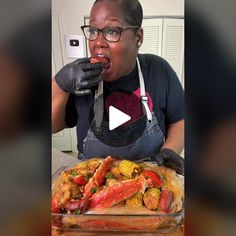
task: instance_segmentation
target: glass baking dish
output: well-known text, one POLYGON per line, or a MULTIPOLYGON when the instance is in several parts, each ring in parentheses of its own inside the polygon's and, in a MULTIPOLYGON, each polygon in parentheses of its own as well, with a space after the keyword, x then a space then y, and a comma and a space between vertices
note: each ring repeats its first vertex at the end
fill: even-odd
POLYGON ((66 230, 87 231, 103 231, 141 232, 167 233, 175 230, 178 226, 182 224, 184 213, 183 209, 176 213, 161 215, 156 214, 154 215, 127 215, 105 214, 88 214, 81 215, 52 213, 52 224, 53 228, 66 230))
MULTIPOLYGON (((123 233, 127 232, 158 233, 169 233, 175 231, 179 226, 183 224, 184 214, 184 204, 182 204, 182 208, 178 212, 166 214, 159 214, 155 213, 150 214, 142 213, 130 213, 124 214, 114 207, 113 206, 113 210, 108 213, 102 211, 98 214, 88 213, 79 215, 75 214, 52 213, 52 228, 55 232, 56 230, 63 231, 88 232, 94 233, 97 232, 118 232, 123 233)), ((52 176, 53 182, 57 176, 58 177, 61 171, 72 167, 72 165, 64 166, 57 170, 52 176)))

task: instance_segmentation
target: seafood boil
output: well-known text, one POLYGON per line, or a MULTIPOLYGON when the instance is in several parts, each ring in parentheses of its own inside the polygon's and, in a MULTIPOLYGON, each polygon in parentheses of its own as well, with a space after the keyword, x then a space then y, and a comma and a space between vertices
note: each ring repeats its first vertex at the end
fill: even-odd
POLYGON ((183 179, 172 170, 155 164, 139 163, 127 160, 117 160, 110 156, 104 159, 92 159, 78 163, 70 169, 62 171, 58 177, 54 179, 52 187, 52 202, 51 207, 52 213, 77 214, 84 214, 103 212, 113 212, 114 209, 125 209, 131 212, 159 214, 166 214, 178 212, 182 207, 183 193, 183 179))
POLYGON ((99 55, 95 57, 91 57, 90 59, 90 63, 94 64, 97 63, 103 63, 103 68, 106 69, 110 67, 110 60, 106 57, 102 55, 99 55))

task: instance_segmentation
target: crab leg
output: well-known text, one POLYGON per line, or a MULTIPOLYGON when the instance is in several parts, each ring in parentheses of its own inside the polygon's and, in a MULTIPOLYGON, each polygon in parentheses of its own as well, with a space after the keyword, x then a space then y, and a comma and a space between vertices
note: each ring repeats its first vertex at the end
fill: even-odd
POLYGON ((97 186, 100 187, 102 184, 106 175, 110 168, 112 163, 114 162, 114 159, 110 156, 108 156, 101 164, 96 171, 94 175, 94 181, 97 186))
POLYGON ((120 182, 110 187, 108 187, 95 194, 91 197, 90 202, 89 208, 104 208, 109 207, 118 203, 121 201, 126 199, 130 197, 139 191, 146 187, 146 179, 141 175, 135 179, 131 179, 123 181, 120 182))
POLYGON ((108 156, 100 165, 98 168, 95 172, 93 177, 89 179, 89 181, 85 186, 84 197, 91 197, 93 193, 92 189, 95 188, 100 187, 102 184, 106 175, 110 168, 110 166, 114 160, 111 156, 108 156))
POLYGON ((90 197, 93 195, 94 191, 92 191, 101 186, 104 180, 105 176, 109 170, 111 163, 115 160, 110 156, 108 156, 100 165, 95 172, 93 177, 89 179, 88 183, 85 186, 84 191, 83 198, 79 200, 73 200, 67 203, 66 208, 68 210, 72 212, 77 211, 75 210, 80 209, 81 213, 83 213, 86 211, 90 201, 90 197))
POLYGON ((92 189, 96 188, 97 186, 95 183, 93 178, 90 178, 89 182, 85 185, 83 197, 87 197, 89 198, 91 197, 93 193, 92 194, 92 189))

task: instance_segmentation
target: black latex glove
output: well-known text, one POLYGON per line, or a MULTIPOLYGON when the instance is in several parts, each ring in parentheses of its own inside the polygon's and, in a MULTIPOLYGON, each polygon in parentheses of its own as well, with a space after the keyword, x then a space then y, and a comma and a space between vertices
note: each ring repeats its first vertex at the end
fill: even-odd
POLYGON ((90 59, 88 58, 82 58, 68 64, 65 66, 56 74, 55 79, 58 85, 63 91, 72 93, 78 96, 88 95, 92 92, 91 88, 99 83, 102 79, 100 75, 102 71, 103 67, 102 68, 102 63, 96 63, 94 64, 90 63, 90 59))
POLYGON ((169 149, 162 149, 156 156, 155 158, 158 165, 161 166, 165 166, 176 171, 176 173, 183 175, 184 175, 184 159, 176 153, 173 151, 169 149))

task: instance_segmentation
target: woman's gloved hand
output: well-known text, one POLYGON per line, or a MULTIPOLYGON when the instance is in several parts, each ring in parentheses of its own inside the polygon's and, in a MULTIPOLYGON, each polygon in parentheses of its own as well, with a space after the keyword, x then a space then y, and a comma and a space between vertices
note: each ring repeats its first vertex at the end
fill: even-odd
POLYGON ((166 166, 166 167, 174 170, 179 174, 184 175, 184 159, 176 153, 173 151, 169 149, 162 149, 156 156, 155 158, 158 165, 161 166, 166 166))
POLYGON ((65 66, 56 74, 55 79, 58 85, 63 91, 72 93, 78 96, 88 95, 92 93, 91 88, 99 83, 102 79, 100 75, 102 71, 103 67, 102 68, 103 63, 96 63, 94 64, 90 63, 90 59, 88 58, 82 58, 68 64, 65 66))

